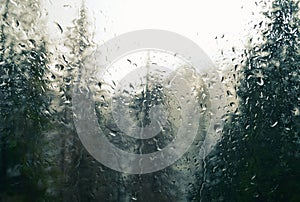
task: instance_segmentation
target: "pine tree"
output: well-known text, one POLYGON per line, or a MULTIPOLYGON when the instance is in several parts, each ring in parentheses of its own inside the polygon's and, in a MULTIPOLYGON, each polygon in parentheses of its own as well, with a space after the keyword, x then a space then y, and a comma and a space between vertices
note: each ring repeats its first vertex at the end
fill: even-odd
POLYGON ((45 77, 48 71, 47 64, 47 51, 42 32, 38 33, 41 23, 38 19, 39 11, 39 1, 35 0, 27 1, 16 1, 13 3, 8 0, 3 5, 1 24, 0 77, 0 92, 1 96, 0 105, 0 146, 1 150, 0 167, 1 172, 0 181, 0 199, 4 201, 10 200, 19 201, 34 201, 45 197, 45 192, 47 188, 47 180, 46 173, 47 161, 43 157, 43 147, 46 141, 43 136, 48 120, 47 111, 49 104, 49 100, 47 94, 47 87, 48 83, 45 77))
POLYGON ((273 0, 271 9, 264 13, 266 20, 266 28, 261 30, 263 42, 259 44, 254 44, 245 51, 246 61, 241 71, 240 85, 238 87, 237 93, 239 100, 239 108, 236 114, 232 114, 224 129, 223 137, 211 158, 209 165, 210 175, 210 182, 206 186, 206 199, 213 201, 299 201, 300 160, 299 155, 300 151, 299 138, 299 118, 300 50, 299 12, 298 3, 292 0, 273 0))
POLYGON ((53 61, 56 70, 55 79, 58 87, 57 92, 58 96, 57 105, 56 121, 58 126, 59 151, 60 149, 59 157, 60 161, 59 166, 62 173, 60 188, 60 198, 67 201, 96 200, 100 200, 101 198, 97 196, 96 190, 98 189, 98 181, 97 174, 99 171, 99 163, 88 153, 79 140, 73 120, 72 103, 72 94, 75 86, 84 71, 85 60, 93 47, 92 36, 90 21, 87 15, 87 9, 83 0, 78 13, 78 18, 74 19, 72 27, 68 27, 64 34, 64 47, 67 51, 62 55, 57 56, 58 60, 53 61))
POLYGON ((181 108, 178 98, 174 93, 180 91, 185 95, 186 89, 180 87, 188 85, 193 91, 195 98, 200 106, 202 114, 198 129, 199 133, 188 151, 177 161, 172 165, 166 168, 156 172, 145 174, 137 175, 115 174, 120 178, 116 178, 118 183, 117 187, 118 200, 123 201, 130 201, 132 196, 138 200, 151 201, 157 200, 162 201, 176 201, 195 200, 199 199, 199 189, 201 178, 201 160, 199 156, 199 151, 202 145, 205 135, 206 125, 206 120, 205 116, 208 111, 209 105, 207 98, 208 93, 200 77, 196 75, 192 67, 181 67, 173 73, 164 81, 161 80, 160 76, 155 74, 155 70, 150 68, 147 62, 147 72, 145 76, 146 82, 138 86, 128 85, 134 92, 130 92, 123 90, 117 95, 115 99, 120 101, 120 106, 127 102, 130 109, 127 113, 119 109, 117 112, 121 117, 120 121, 124 120, 126 127, 126 131, 123 131, 115 125, 112 116, 103 113, 102 118, 107 120, 102 125, 109 130, 104 132, 110 133, 113 130, 113 136, 107 138, 120 149, 133 153, 140 154, 145 154, 159 151, 163 149, 175 139, 180 126, 181 108), (156 119, 151 118, 151 111, 153 106, 162 106, 166 111, 166 122, 162 125, 162 129, 155 137, 147 139, 138 139, 127 136, 135 126, 143 128, 153 125, 152 121, 157 121, 158 116, 156 119), (172 81, 172 87, 166 87, 172 81))

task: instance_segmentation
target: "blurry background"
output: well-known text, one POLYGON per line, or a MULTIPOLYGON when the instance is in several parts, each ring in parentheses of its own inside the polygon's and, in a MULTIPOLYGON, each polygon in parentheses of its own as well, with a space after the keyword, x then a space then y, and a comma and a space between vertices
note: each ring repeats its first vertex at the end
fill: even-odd
MULTIPOLYGON (((223 1, 136 1, 101 1, 1 0, 0 11, 0 201, 177 201, 300 201, 300 152, 299 117, 300 111, 299 91, 300 72, 299 15, 298 0, 242 1, 233 0, 223 1), (72 91, 82 74, 86 58, 94 51, 97 46, 114 37, 130 31, 147 28, 163 29, 179 33, 195 41, 209 56, 219 69, 220 77, 212 77, 200 78, 187 71, 182 72, 194 88, 204 121, 199 123, 200 131, 193 144, 186 154, 172 166, 157 172, 144 175, 129 175, 109 169, 97 162, 85 149, 78 138, 73 121, 72 102, 72 91), (222 135, 214 149, 204 160, 200 158, 201 147, 207 132, 206 122, 211 112, 210 104, 213 99, 218 99, 222 107, 224 127, 214 126, 215 132, 222 135), (224 93, 216 98, 210 96, 207 90, 210 86, 203 81, 213 83, 217 81, 223 83, 224 93)), ((136 93, 129 96, 134 120, 140 124, 149 124, 149 108, 154 104, 162 104, 173 111, 166 125, 157 138, 145 142, 128 138, 117 128, 109 113, 104 112, 109 109, 109 91, 115 87, 114 82, 104 83, 103 79, 91 77, 91 90, 96 98, 95 111, 99 119, 99 123, 105 130, 108 139, 122 149, 133 152, 146 152, 158 150, 174 138, 180 117, 180 109, 168 96, 163 85, 147 85, 136 93)), ((155 60, 145 53, 144 64, 151 63, 155 60)))

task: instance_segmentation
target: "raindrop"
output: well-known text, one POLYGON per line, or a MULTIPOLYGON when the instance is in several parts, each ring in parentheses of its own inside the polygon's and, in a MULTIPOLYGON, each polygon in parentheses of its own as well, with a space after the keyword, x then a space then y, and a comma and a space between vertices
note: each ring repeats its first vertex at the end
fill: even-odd
POLYGON ((114 137, 116 136, 116 134, 112 132, 109 133, 109 134, 114 137))
POLYGON ((278 121, 275 122, 275 123, 271 125, 272 128, 276 126, 278 123, 278 121))
POLYGON ((60 31, 62 35, 63 31, 63 30, 60 24, 56 22, 55 23, 60 31))
POLYGON ((260 86, 263 86, 264 85, 264 81, 263 78, 260 77, 258 82, 256 83, 260 86))

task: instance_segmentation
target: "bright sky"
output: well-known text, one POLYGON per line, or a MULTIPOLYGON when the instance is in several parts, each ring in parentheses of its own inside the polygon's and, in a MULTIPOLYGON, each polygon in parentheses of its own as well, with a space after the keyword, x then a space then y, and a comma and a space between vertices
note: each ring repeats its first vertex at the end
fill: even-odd
MULTIPOLYGON (((234 46, 241 46, 247 34, 250 30, 249 23, 253 17, 252 12, 256 12, 260 7, 255 5, 255 0, 87 0, 87 6, 92 18, 95 22, 95 42, 101 44, 117 35, 128 32, 141 29, 162 29, 175 32, 189 38, 195 42, 214 60, 218 57, 217 53, 219 49, 234 46), (226 43, 215 40, 216 35, 220 38, 224 33, 226 43)), ((78 8, 81 4, 81 0, 44 0, 44 5, 46 8, 50 20, 49 29, 56 30, 54 35, 58 35, 59 33, 54 22, 58 22, 63 27, 70 26, 72 21, 78 14, 78 8)))
POLYGON ((238 45, 238 40, 243 40, 249 29, 248 22, 253 18, 252 13, 256 8, 254 0, 114 0, 104 1, 88 0, 88 5, 93 10, 97 23, 97 38, 104 41, 110 38, 115 34, 119 34, 135 30, 144 29, 162 29, 175 32, 183 35, 193 40, 212 57, 219 48, 220 44, 217 44, 215 37, 225 35, 227 39, 238 45))

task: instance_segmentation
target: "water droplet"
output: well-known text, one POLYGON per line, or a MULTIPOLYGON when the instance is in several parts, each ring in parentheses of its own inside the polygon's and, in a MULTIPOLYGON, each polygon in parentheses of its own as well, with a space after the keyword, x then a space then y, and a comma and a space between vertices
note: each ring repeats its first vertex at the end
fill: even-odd
POLYGON ((109 133, 109 134, 114 137, 116 136, 116 134, 112 132, 109 133))
POLYGON ((260 77, 258 82, 256 83, 260 86, 263 86, 264 85, 264 81, 263 78, 260 77))
POLYGON ((275 122, 275 123, 271 125, 272 128, 276 126, 278 123, 278 121, 275 122))

